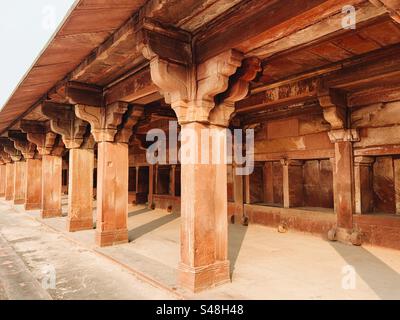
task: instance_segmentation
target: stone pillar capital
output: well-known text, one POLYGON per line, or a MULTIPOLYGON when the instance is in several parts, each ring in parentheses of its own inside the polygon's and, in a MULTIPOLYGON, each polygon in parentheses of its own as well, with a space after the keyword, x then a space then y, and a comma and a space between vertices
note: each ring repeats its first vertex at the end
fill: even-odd
POLYGON ((17 162, 22 160, 22 156, 21 152, 14 147, 14 142, 8 138, 4 137, 0 137, 0 143, 3 147, 4 152, 8 154, 10 156, 12 161, 17 162))
POLYGON ((104 107, 98 107, 86 105, 81 105, 79 104, 75 105, 75 114, 78 118, 86 121, 90 123, 91 127, 91 132, 96 142, 114 142, 118 129, 118 127, 122 122, 123 116, 128 109, 128 103, 124 102, 116 102, 104 107))
POLYGON ((283 166, 300 166, 304 165, 304 161, 300 160, 286 159, 281 159, 280 161, 283 166))
POLYGON ((190 46, 190 37, 186 37, 185 33, 152 27, 151 30, 144 25, 142 49, 143 54, 150 62, 150 68, 152 80, 159 88, 167 103, 171 105, 176 114, 180 124, 194 122, 209 123, 226 127, 234 112, 234 103, 247 95, 249 82, 254 79, 257 73, 261 70, 260 61, 256 58, 251 58, 244 60, 244 56, 241 52, 231 49, 198 64, 194 63, 196 57, 190 46), (160 41, 155 42, 149 33, 157 32, 160 41), (171 42, 177 44, 173 46, 182 50, 171 52, 171 42), (168 58, 165 54, 169 53, 168 58))
POLYGON ((129 106, 128 110, 124 116, 121 124, 118 128, 118 131, 115 137, 115 141, 121 143, 129 143, 129 141, 133 133, 133 127, 138 123, 144 112, 144 107, 142 106, 137 105, 135 106, 129 106))
POLYGON ((57 134, 51 131, 48 123, 44 122, 33 121, 21 120, 20 127, 23 132, 27 133, 27 140, 32 143, 36 145, 38 153, 42 156, 45 155, 58 155, 63 152, 64 148, 64 144, 58 139, 57 134))
POLYGON ((80 119, 75 116, 74 107, 71 105, 59 104, 49 101, 45 101, 42 105, 42 113, 50 119, 50 127, 52 131, 60 135, 67 149, 73 149, 80 148, 84 140, 84 136, 87 127, 87 123, 80 119))
POLYGON ((343 142, 355 142, 360 141, 359 133, 357 129, 338 129, 334 130, 331 130, 328 134, 330 139, 332 143, 343 142))
POLYGON ((358 156, 354 157, 354 164, 357 166, 372 166, 374 164, 375 160, 375 158, 373 157, 361 156, 358 156))
POLYGON ((24 158, 27 159, 33 159, 35 155, 36 147, 33 143, 29 142, 27 138, 27 134, 19 131, 9 131, 8 134, 9 139, 13 141, 14 143, 14 147, 21 152, 24 158))

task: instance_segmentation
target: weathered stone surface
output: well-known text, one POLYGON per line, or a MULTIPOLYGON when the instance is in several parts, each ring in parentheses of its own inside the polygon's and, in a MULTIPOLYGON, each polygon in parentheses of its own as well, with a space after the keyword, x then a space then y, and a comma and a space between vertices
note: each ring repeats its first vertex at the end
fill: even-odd
POLYGON ((14 204, 19 204, 17 205, 23 204, 25 203, 26 191, 26 185, 25 185, 27 181, 26 172, 26 161, 18 161, 20 162, 15 162, 14 167, 14 175, 15 179, 14 184, 14 204))
POLYGON ((37 210, 41 209, 42 197, 42 159, 26 159, 26 183, 25 187, 26 189, 25 210, 37 210))
POLYGON ((42 183, 41 218, 47 218, 58 217, 62 215, 61 206, 61 198, 62 176, 62 158, 58 156, 48 155, 43 155, 42 160, 42 183))
POLYGON ((128 145, 123 143, 101 142, 98 145, 97 180, 97 216, 96 243, 101 246, 108 246, 128 242, 127 218, 128 210, 128 145))
POLYGON ((69 152, 69 172, 68 195, 68 211, 67 230, 72 232, 73 231, 88 230, 93 229, 93 177, 94 155, 94 151, 91 149, 71 149, 69 152))

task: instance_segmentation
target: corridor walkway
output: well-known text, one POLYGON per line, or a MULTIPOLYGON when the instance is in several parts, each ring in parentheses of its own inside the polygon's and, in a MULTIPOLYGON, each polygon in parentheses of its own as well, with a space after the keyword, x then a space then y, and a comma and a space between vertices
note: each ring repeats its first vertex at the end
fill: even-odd
MULTIPOLYGON (((150 210, 142 206, 129 208, 129 233, 130 243, 113 247, 99 248, 94 245, 94 230, 72 233, 65 232, 65 217, 41 220, 38 212, 25 212, 19 207, 14 208, 6 202, 0 202, 0 233, 23 261, 36 280, 40 283, 42 278, 40 267, 49 263, 55 267, 57 275, 56 290, 48 290, 52 298, 59 299, 92 298, 131 299, 154 298, 223 299, 400 299, 400 252, 376 247, 356 247, 328 242, 313 236, 294 232, 279 234, 274 229, 253 225, 246 227, 231 225, 229 232, 229 252, 233 282, 201 294, 193 295, 176 288, 176 268, 179 258, 179 216, 160 210, 150 210)), ((0 262, 0 269, 6 266, 0 262)))

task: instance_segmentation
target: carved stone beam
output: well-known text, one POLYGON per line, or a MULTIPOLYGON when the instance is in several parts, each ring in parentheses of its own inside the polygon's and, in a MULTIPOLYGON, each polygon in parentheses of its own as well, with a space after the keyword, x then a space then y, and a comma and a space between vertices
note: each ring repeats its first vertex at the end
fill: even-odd
POLYGON ((65 84, 65 98, 68 103, 72 105, 80 104, 85 105, 97 106, 99 107, 103 105, 103 89, 100 87, 83 83, 75 82, 70 81, 65 84))
POLYGON ((254 58, 248 58, 244 60, 241 67, 237 71, 235 75, 230 78, 228 90, 217 97, 217 104, 211 112, 209 119, 211 124, 227 127, 235 112, 235 102, 242 100, 248 95, 249 89, 249 83, 254 80, 258 73, 262 70, 261 66, 261 62, 258 58, 252 57, 254 58))
POLYGON ((129 143, 129 141, 133 133, 133 127, 137 124, 144 113, 144 108, 141 106, 135 105, 137 106, 130 106, 128 110, 124 116, 123 122, 121 124, 118 129, 118 133, 116 134, 115 139, 116 142, 125 143, 129 143))
POLYGON ((50 127, 52 131, 60 135, 67 149, 73 149, 78 148, 82 145, 83 141, 83 137, 86 131, 87 123, 80 119, 75 116, 74 107, 70 105, 57 104, 52 102, 47 101, 42 104, 42 113, 50 119, 50 127))
POLYGON ((371 3, 378 7, 383 7, 387 10, 390 15, 392 19, 398 23, 400 23, 400 0, 369 0, 371 3))
POLYGON ((54 146, 57 138, 57 134, 51 131, 49 126, 46 122, 42 122, 22 120, 20 124, 20 127, 23 132, 27 133, 27 137, 28 141, 36 145, 39 155, 51 155, 54 146))
POLYGON ((75 105, 75 113, 78 118, 88 122, 91 127, 91 132, 96 142, 114 142, 115 136, 118 130, 118 126, 122 123, 123 116, 128 109, 128 103, 122 102, 116 102, 105 107, 97 107, 86 105, 81 105, 79 104, 75 105))
POLYGON ((8 131, 8 136, 14 143, 14 147, 21 152, 25 159, 32 159, 35 157, 36 149, 36 145, 28 141, 27 136, 27 134, 20 131, 12 130, 13 131, 8 131))
POLYGON ((13 141, 5 137, 0 137, 0 144, 3 145, 3 148, 6 153, 11 157, 12 161, 16 162, 21 161, 22 157, 22 156, 21 152, 14 147, 14 145, 13 141))

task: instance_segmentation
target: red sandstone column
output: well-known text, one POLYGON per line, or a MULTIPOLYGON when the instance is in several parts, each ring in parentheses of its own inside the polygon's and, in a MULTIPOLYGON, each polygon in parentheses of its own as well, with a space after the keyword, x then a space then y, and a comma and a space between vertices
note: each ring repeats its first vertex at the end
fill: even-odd
POLYGON ((83 149, 70 149, 69 154, 69 162, 68 209, 67 230, 71 232, 76 231, 93 229, 93 183, 94 151, 91 149, 83 149))
POLYGON ((400 159, 394 159, 394 169, 395 175, 394 179, 395 183, 395 192, 396 210, 396 214, 399 215, 400 215, 400 159))
POLYGON ((294 160, 282 160, 281 162, 283 166, 283 194, 284 208, 300 207, 303 206, 303 162, 294 160))
POLYGON ((154 186, 155 167, 154 165, 150 165, 149 168, 149 185, 148 202, 148 206, 151 208, 153 204, 154 186))
POLYGON ((348 141, 339 141, 335 143, 335 166, 334 170, 335 180, 335 193, 334 198, 337 217, 337 227, 345 229, 353 229, 353 221, 354 205, 353 201, 354 197, 353 182, 353 153, 352 142, 348 141))
POLYGON ((368 157, 355 157, 354 162, 354 170, 355 192, 355 213, 362 214, 369 213, 373 211, 373 181, 372 166, 375 160, 374 158, 368 157))
POLYGON ((13 200, 14 196, 14 163, 7 163, 6 166, 6 175, 5 194, 5 200, 9 201, 13 200))
POLYGON ((42 189, 42 159, 26 159, 26 172, 25 191, 25 210, 37 210, 41 209, 42 189))
POLYGON ((5 193, 6 179, 6 164, 2 164, 1 166, 0 164, 0 197, 5 197, 5 193))
POLYGON ((175 195, 175 187, 176 165, 172 165, 170 169, 170 192, 169 190, 170 195, 174 197, 175 195))
POLYGON ((273 186, 273 163, 271 162, 265 162, 263 169, 264 183, 264 201, 267 203, 273 203, 274 201, 273 186))
POLYGON ((140 106, 133 106, 129 107, 127 102, 117 102, 105 107, 96 107, 84 105, 75 105, 75 113, 78 118, 89 122, 91 127, 91 132, 98 145, 97 176, 97 216, 96 243, 101 246, 108 246, 128 242, 128 232, 127 228, 128 210, 129 151, 128 146, 134 127, 145 110, 140 106))
MULTIPOLYGON (((227 252, 228 245, 227 208, 227 166, 224 162, 217 164, 202 164, 198 158, 194 163, 181 163, 181 182, 182 186, 181 203, 182 220, 181 229, 181 260, 179 268, 179 282, 185 287, 193 291, 199 291, 229 281, 229 262, 227 252)), ((193 130, 200 138, 200 131, 212 127, 195 122, 182 125, 182 130, 193 130)), ((188 147, 192 150, 197 150, 200 158, 202 153, 199 139, 188 147)), ((221 142, 226 140, 226 128, 213 127, 219 131, 221 142)), ((222 157, 226 150, 221 149, 222 157)))
POLYGON ((128 242, 127 218, 128 210, 128 166, 129 168, 128 144, 124 143, 104 142, 98 142, 97 194, 97 218, 96 241, 99 246, 108 246, 128 242))
POLYGON ((42 218, 58 217, 62 215, 61 203, 62 187, 62 156, 46 155, 42 155, 42 205, 41 214, 42 218))
POLYGON ((14 204, 18 205, 20 204, 24 204, 25 202, 25 194, 26 172, 26 162, 24 161, 16 161, 14 165, 14 204))
POLYGON ((233 173, 233 188, 235 207, 235 213, 234 211, 235 220, 238 219, 239 223, 244 217, 244 201, 243 176, 235 174, 238 167, 234 162, 232 169, 233 173))

